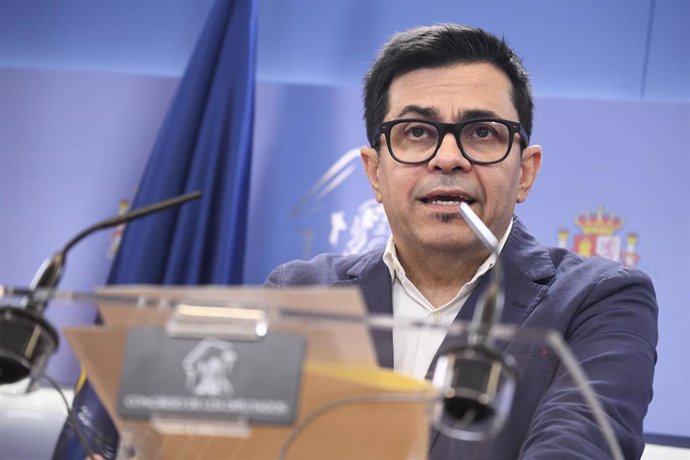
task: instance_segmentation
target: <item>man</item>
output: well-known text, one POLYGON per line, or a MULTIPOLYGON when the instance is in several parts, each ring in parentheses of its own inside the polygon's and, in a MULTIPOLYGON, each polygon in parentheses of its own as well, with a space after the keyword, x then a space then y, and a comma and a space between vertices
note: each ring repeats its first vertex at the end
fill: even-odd
MULTIPOLYGON (((385 248, 354 256, 321 255, 308 262, 294 261, 273 270, 266 284, 277 286, 301 284, 360 285, 370 311, 446 325, 453 321, 471 319, 479 296, 486 287, 494 260, 459 215, 458 204, 464 200, 499 240, 506 300, 501 321, 531 328, 553 328, 563 334, 599 397, 626 459, 639 458, 643 450, 642 421, 651 398, 657 334, 657 306, 651 281, 642 273, 599 258, 584 260, 565 250, 540 246, 514 214, 515 203, 525 201, 535 181, 542 158, 541 146, 528 144, 532 128, 533 99, 527 74, 520 60, 505 42, 482 30, 454 25, 417 28, 394 36, 383 49, 365 78, 364 103, 369 146, 361 149, 362 162, 376 199, 383 204, 393 235, 385 248)), ((568 374, 548 349, 510 342, 503 350, 517 360, 519 376, 515 399, 505 428, 491 440, 479 442, 458 441, 433 432, 430 442, 430 459, 595 459, 612 457, 598 427, 568 374)), ((374 335, 380 364, 417 377, 428 376, 437 357, 452 345, 452 338, 441 332, 394 330, 392 334, 374 335)))

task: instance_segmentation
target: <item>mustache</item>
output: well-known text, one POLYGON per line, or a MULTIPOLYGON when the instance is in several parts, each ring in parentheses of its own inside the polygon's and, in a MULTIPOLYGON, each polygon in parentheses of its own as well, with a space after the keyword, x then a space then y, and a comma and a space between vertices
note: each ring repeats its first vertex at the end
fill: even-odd
POLYGON ((475 198, 481 195, 476 185, 467 183, 463 179, 456 175, 441 175, 439 176, 435 176, 424 182, 416 185, 413 190, 414 196, 423 196, 440 189, 448 189, 459 190, 470 197, 475 198))

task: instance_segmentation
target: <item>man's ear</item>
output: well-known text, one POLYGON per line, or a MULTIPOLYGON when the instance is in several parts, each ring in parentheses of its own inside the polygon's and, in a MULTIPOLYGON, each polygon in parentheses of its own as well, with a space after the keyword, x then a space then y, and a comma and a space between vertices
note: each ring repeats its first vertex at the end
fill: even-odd
POLYGON ((521 159, 520 170, 520 175, 518 185, 518 190, 516 202, 520 203, 525 201, 532 187, 535 182, 541 165, 542 155, 542 148, 538 145, 530 145, 523 150, 521 159))
POLYGON ((377 151, 372 147, 362 146, 360 150, 360 154, 363 164, 364 170, 374 193, 375 198, 379 204, 382 200, 379 185, 378 171, 379 155, 377 151))

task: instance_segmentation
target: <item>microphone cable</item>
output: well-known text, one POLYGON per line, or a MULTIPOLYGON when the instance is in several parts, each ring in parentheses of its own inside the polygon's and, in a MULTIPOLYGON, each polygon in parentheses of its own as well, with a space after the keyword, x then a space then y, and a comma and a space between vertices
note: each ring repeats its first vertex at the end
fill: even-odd
MULTIPOLYGON (((44 380, 50 384, 52 388, 56 390, 60 396, 67 410, 67 418, 74 429, 80 444, 86 454, 86 458, 95 458, 94 455, 98 453, 95 452, 81 428, 78 420, 73 411, 69 402, 57 381, 44 371, 37 377, 37 380, 44 380)), ((31 364, 25 359, 18 355, 13 356, 13 358, 19 364, 23 366, 28 370, 32 368, 31 364)))

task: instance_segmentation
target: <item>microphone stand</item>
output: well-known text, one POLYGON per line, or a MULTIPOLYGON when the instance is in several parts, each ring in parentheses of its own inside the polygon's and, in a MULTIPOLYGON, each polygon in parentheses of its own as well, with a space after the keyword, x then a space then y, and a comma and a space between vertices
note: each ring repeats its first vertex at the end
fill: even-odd
POLYGON ((37 379, 43 372, 49 358, 58 346, 58 335, 56 330, 42 315, 51 295, 45 295, 56 288, 63 274, 68 251, 85 237, 99 230, 112 227, 197 199, 202 195, 200 191, 192 192, 136 209, 121 215, 110 218, 89 227, 75 236, 61 249, 43 263, 32 280, 29 293, 22 301, 21 308, 8 306, 0 306, 0 385, 18 382, 30 376, 31 381, 26 391, 32 390, 37 383, 37 379))

